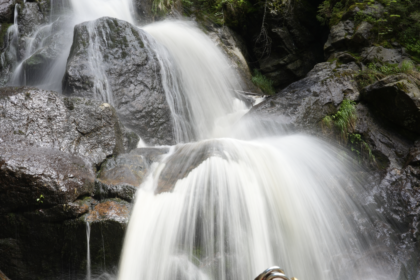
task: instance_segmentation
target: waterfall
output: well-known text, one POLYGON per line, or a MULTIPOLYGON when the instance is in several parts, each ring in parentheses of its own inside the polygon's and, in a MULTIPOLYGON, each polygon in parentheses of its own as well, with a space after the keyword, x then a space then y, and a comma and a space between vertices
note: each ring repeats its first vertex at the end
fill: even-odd
POLYGON ((191 124, 198 141, 175 145, 171 151, 153 170, 138 191, 127 232, 118 276, 118 280, 156 279, 219 280, 252 279, 270 265, 280 265, 290 274, 302 279, 348 279, 360 277, 371 279, 380 279, 394 275, 391 268, 384 267, 382 256, 374 250, 379 246, 373 238, 374 223, 380 223, 382 218, 361 204, 360 199, 364 193, 362 180, 355 176, 355 167, 343 156, 341 151, 316 138, 298 134, 285 134, 274 127, 258 127, 255 134, 253 120, 237 122, 246 111, 241 103, 235 98, 234 90, 241 90, 235 74, 229 67, 224 56, 198 27, 185 22, 168 21, 145 26, 145 30, 167 49, 176 65, 180 91, 188 104, 178 114, 191 118, 191 124), (362 217, 364 230, 355 221, 355 217, 362 217))
POLYGON ((90 236, 91 232, 90 223, 89 221, 86 221, 86 229, 87 247, 87 256, 86 273, 86 280, 90 280, 91 278, 91 264, 90 247, 90 236))
MULTIPOLYGON (((172 279, 195 280, 251 280, 266 268, 273 265, 281 265, 288 274, 303 280, 316 279, 326 280, 359 278, 376 279, 395 278, 392 268, 383 266, 380 252, 373 250, 379 246, 373 237, 376 223, 381 223, 381 217, 371 212, 358 198, 364 194, 363 182, 357 175, 357 170, 343 155, 341 150, 316 138, 301 134, 290 134, 270 125, 260 125, 251 118, 241 118, 250 110, 234 93, 243 90, 236 73, 221 50, 194 23, 183 21, 165 21, 145 26, 144 30, 148 33, 145 47, 156 54, 160 64, 162 83, 173 118, 177 144, 170 148, 170 152, 160 162, 155 164, 137 193, 125 240, 118 275, 119 280, 167 280, 172 279), (363 221, 363 229, 355 220, 363 221)), ((24 59, 16 68, 11 84, 25 84, 24 62, 44 46, 44 40, 55 24, 63 20, 63 47, 54 63, 42 71, 42 77, 36 82, 39 87, 61 91, 61 83, 72 41, 72 29, 76 24, 106 16, 114 17, 134 23, 131 0, 71 0, 72 13, 61 17, 60 0, 51 2, 51 20, 31 35, 24 59)), ((112 103, 112 92, 101 64, 103 60, 94 43, 89 51, 90 62, 95 70, 95 89, 99 99, 112 103)), ((87 264, 86 279, 91 279, 90 254, 90 224, 86 221, 87 251, 87 264)), ((16 13, 15 22, 8 33, 10 42, 18 41, 18 18, 16 13)), ((89 27, 90 38, 97 39, 103 34, 97 34, 93 21, 89 27)))

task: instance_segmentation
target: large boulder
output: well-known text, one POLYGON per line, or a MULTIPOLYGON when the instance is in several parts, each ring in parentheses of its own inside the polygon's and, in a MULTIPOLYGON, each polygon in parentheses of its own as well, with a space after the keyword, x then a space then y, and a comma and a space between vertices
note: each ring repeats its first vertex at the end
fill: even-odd
POLYGON ((372 47, 366 48, 362 50, 361 56, 362 58, 365 63, 374 63, 379 62, 383 64, 383 63, 387 63, 394 64, 402 62, 403 60, 407 58, 404 54, 402 50, 403 49, 391 49, 385 48, 381 46, 374 46, 372 47))
POLYGON ((0 141, 10 146, 18 144, 29 147, 40 147, 54 149, 83 157, 87 161, 95 165, 99 165, 109 156, 123 152, 123 143, 121 129, 115 111, 109 104, 82 98, 61 98, 57 93, 31 88, 2 88, 0 92, 0 141))
POLYGON ((370 104, 377 113, 392 122, 406 129, 418 134, 420 133, 420 91, 412 78, 403 74, 391 75, 363 89, 361 93, 361 98, 370 104))
POLYGON ((137 133, 148 144, 173 144, 173 130, 171 113, 160 78, 160 65, 153 50, 149 49, 150 39, 145 32, 127 22, 111 18, 105 17, 92 22, 87 22, 77 25, 74 30, 74 39, 67 65, 66 71, 63 81, 63 94, 73 96, 80 96, 107 101, 115 107, 123 124, 137 133))
POLYGON ((359 93, 355 82, 353 76, 357 67, 354 63, 337 67, 335 63, 324 62, 316 65, 312 71, 303 79, 293 83, 275 95, 267 98, 263 102, 253 107, 247 116, 262 119, 295 129, 311 129, 323 119, 327 115, 334 114, 345 97, 352 100, 357 99, 359 93))
POLYGON ((35 208, 41 204, 46 207, 75 201, 80 196, 93 194, 95 177, 92 169, 88 167, 89 164, 80 158, 54 149, 16 146, 16 147, 0 144, 0 213, 15 211, 19 209, 35 208))

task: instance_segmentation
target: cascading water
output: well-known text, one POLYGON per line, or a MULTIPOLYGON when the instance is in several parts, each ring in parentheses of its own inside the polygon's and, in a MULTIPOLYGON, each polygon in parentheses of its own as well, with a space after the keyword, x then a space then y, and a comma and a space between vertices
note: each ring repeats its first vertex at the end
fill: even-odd
MULTIPOLYGON (((253 135, 247 131, 253 127, 252 119, 238 125, 237 121, 244 113, 244 109, 233 105, 237 102, 232 89, 240 89, 234 71, 227 66, 225 57, 204 34, 190 24, 183 22, 163 22, 144 27, 146 31, 167 48, 180 70, 180 86, 189 105, 183 114, 191 116, 197 139, 209 139, 173 147, 170 154, 157 164, 138 192, 127 233, 118 278, 122 280, 145 279, 218 279, 222 280, 239 279, 252 279, 268 266, 279 264, 289 273, 303 279, 350 279, 357 275, 374 279, 379 279, 392 272, 382 267, 379 256, 367 257, 375 246, 368 234, 360 234, 353 221, 353 215, 369 215, 349 193, 352 189, 362 194, 362 189, 351 173, 352 169, 339 154, 339 150, 329 147, 321 141, 304 135, 271 136, 263 139, 246 141, 238 139, 220 138, 235 135, 253 135), (354 271, 356 262, 358 273, 354 271)), ((379 217, 369 216, 373 220, 380 221, 379 217)))
MULTIPOLYGON (((369 213, 361 205, 356 194, 363 191, 351 167, 341 155, 340 151, 313 137, 301 135, 283 135, 273 127, 257 127, 251 118, 240 119, 248 111, 243 102, 236 98, 235 91, 241 91, 241 85, 234 70, 230 68, 226 58, 210 39, 193 24, 179 21, 168 21, 147 26, 143 29, 155 40, 145 40, 147 49, 156 53, 160 63, 162 82, 174 121, 177 143, 160 162, 153 165, 152 170, 138 191, 127 232, 118 276, 119 280, 157 279, 244 280, 252 279, 270 265, 280 265, 290 274, 302 279, 328 279, 364 277, 370 279, 395 278, 391 268, 384 268, 379 255, 371 251, 376 245, 367 232, 373 231, 373 222, 380 222, 380 218, 369 213), (364 217, 366 221, 362 231, 353 221, 354 216, 364 217)), ((68 31, 77 23, 105 16, 115 17, 133 23, 131 1, 70 0, 73 12, 70 16, 61 15, 60 1, 54 0, 49 23, 33 34, 22 65, 44 46, 44 40, 55 26, 68 31)), ((71 33, 65 31, 61 53, 51 66, 43 71, 37 85, 45 88, 59 90, 71 44, 71 33)), ((98 98, 112 103, 112 93, 107 85, 106 73, 101 70, 101 57, 91 56, 98 90, 104 90, 98 98)), ((22 84, 22 71, 17 68, 15 84, 22 84)), ((87 223, 87 236, 89 245, 89 224, 87 223)), ((94 36, 93 24, 89 34, 94 36)), ((90 266, 86 277, 90 279, 90 266)), ((12 35, 17 36, 17 26, 12 35)))

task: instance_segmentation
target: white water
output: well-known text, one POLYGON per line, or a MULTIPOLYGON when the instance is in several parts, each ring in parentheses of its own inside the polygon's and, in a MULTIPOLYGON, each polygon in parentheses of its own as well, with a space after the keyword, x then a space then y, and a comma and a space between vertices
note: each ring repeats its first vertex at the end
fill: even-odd
POLYGON ((91 278, 91 264, 90 247, 90 236, 91 232, 90 223, 89 221, 86 221, 86 228, 87 246, 87 257, 86 274, 86 280, 90 280, 91 278))
MULTIPOLYGON (((247 110, 234 94, 235 90, 241 90, 236 74, 229 66, 225 57, 209 38, 191 23, 166 21, 143 28, 157 41, 149 44, 150 51, 156 52, 162 67, 161 75, 172 112, 178 142, 190 142, 172 147, 169 155, 153 166, 153 171, 146 179, 137 194, 124 245, 118 280, 167 280, 171 279, 202 280, 245 280, 252 279, 270 265, 280 265, 290 274, 302 280, 317 279, 349 279, 354 278, 381 279, 388 272, 375 257, 369 258, 370 249, 375 246, 370 237, 358 233, 352 220, 354 215, 373 219, 347 191, 348 184, 357 191, 362 191, 339 151, 330 147, 318 139, 302 135, 285 136, 278 133, 276 127, 256 127, 247 122, 238 123, 247 110), (173 192, 156 194, 157 189, 167 183, 175 185, 173 192)), ((110 16, 133 22, 131 1, 127 0, 70 0, 74 12, 68 26, 105 16, 110 16)), ((60 85, 71 43, 70 38, 59 59, 40 83, 44 86, 55 88, 60 85)), ((105 74, 101 72, 101 57, 93 57, 98 81, 106 81, 105 74)), ((89 226, 87 222, 87 279, 91 278, 90 271, 89 226)), ((104 91, 100 98, 112 101, 112 92, 104 91)), ((29 47, 27 57, 31 56, 41 45, 29 47)), ((52 14, 50 18, 56 20, 57 16, 52 14)), ((96 88, 104 88, 103 83, 96 88)))

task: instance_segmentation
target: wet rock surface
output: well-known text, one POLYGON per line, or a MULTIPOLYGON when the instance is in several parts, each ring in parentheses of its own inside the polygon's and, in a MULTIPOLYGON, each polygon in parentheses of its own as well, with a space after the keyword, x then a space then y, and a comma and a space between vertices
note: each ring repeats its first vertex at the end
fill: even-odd
POLYGON ((173 144, 173 131, 171 114, 160 79, 160 66, 154 52, 145 48, 150 39, 143 31, 124 21, 110 18, 102 18, 93 22, 83 23, 75 27, 73 44, 67 64, 67 68, 63 82, 63 93, 72 96, 81 96, 101 100, 105 100, 114 105, 123 124, 138 134, 147 144, 173 144), (100 37, 96 34, 106 34, 100 37), (91 65, 101 65, 96 68, 91 65))
POLYGON ((257 117, 261 119, 266 119, 277 124, 287 126, 293 129, 311 129, 322 120, 324 116, 335 113, 339 105, 345 97, 349 99, 357 99, 359 94, 356 83, 352 77, 355 72, 351 66, 347 66, 337 67, 335 63, 324 62, 316 65, 312 71, 308 73, 307 77, 292 84, 287 87, 274 96, 266 98, 266 100, 254 107, 248 114, 252 117, 257 117))
POLYGON ((179 146, 177 148, 165 161, 165 166, 160 174, 157 187, 154 193, 159 194, 165 192, 172 192, 178 180, 180 180, 188 176, 192 170, 196 168, 206 160, 211 157, 219 157, 227 160, 228 158, 224 151, 225 151, 223 142, 220 142, 211 140, 209 141, 196 143, 179 146), (179 162, 183 162, 183 164, 179 164, 179 162))
POLYGON ((45 148, 11 147, 0 144, 0 212, 2 213, 16 210, 24 208, 33 208, 42 204, 49 206, 71 202, 81 195, 87 195, 94 192, 94 174, 88 163, 79 157, 73 156, 66 153, 51 149, 45 148))
POLYGON ((108 160, 102 165, 98 178, 98 184, 99 192, 109 196, 116 195, 125 199, 128 198, 131 200, 134 193, 132 190, 140 186, 150 169, 152 163, 160 160, 161 156, 168 152, 168 148, 140 148, 132 150, 129 154, 123 154, 108 160))
MULTIPOLYGON (((0 93, 0 224, 2 228, 0 232, 0 268, 12 279, 33 279, 33 274, 42 279, 82 279, 86 273, 86 254, 86 216, 92 224, 92 234, 98 240, 92 240, 92 253, 102 257, 92 260, 92 268, 103 271, 107 269, 112 270, 118 263, 130 207, 129 203, 117 198, 100 202, 92 198, 95 194, 95 170, 107 157, 116 156, 124 151, 124 141, 120 122, 114 109, 107 103, 76 97, 62 97, 53 92, 30 88, 1 88, 0 93)), ((136 189, 119 191, 117 196, 131 201, 136 189)), ((133 144, 128 139, 126 144, 132 148, 133 144)), ((127 139, 130 131, 124 131, 127 139)))
POLYGON ((62 98, 56 93, 37 89, 25 88, 1 88, 0 93, 0 138, 2 142, 18 144, 29 147, 39 147, 55 149, 83 157, 88 161, 94 164, 100 164, 109 156, 123 152, 123 142, 119 122, 114 109, 109 104, 82 98, 62 98))
MULTIPOLYGON (((90 235, 91 266, 93 274, 105 271, 113 271, 118 264, 131 205, 121 199, 108 199, 100 202, 90 198, 86 198, 64 207, 78 208, 77 213, 78 218, 71 218, 67 215, 62 215, 60 218, 55 214, 53 219, 45 213, 59 213, 52 208, 38 209, 39 214, 31 212, 0 214, 0 222, 4 228, 0 233, 0 264, 4 273, 13 279, 32 280, 35 273, 40 279, 81 279, 86 276, 87 222, 89 222, 90 235)), ((62 209, 61 213, 66 212, 62 209)))

